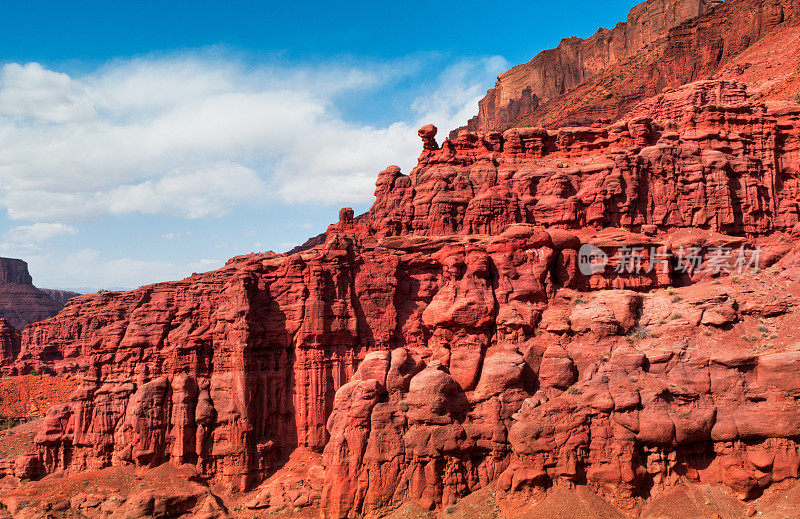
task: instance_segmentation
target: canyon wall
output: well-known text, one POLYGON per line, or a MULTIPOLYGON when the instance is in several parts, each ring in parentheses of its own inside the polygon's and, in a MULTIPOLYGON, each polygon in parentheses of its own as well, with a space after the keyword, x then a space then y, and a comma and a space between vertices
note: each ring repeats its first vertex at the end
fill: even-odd
POLYGON ((40 288, 39 290, 47 295, 57 303, 63 307, 64 304, 71 299, 81 294, 77 292, 67 290, 53 289, 44 289, 40 288))
POLYGON ((21 347, 21 332, 14 328, 5 318, 0 318, 0 363, 5 364, 10 364, 14 362, 19 354, 21 347))
POLYGON ((19 259, 3 258, 0 262, 0 283, 5 284, 20 284, 24 285, 28 284, 32 284, 32 278, 28 272, 27 263, 19 259))
MULTIPOLYGON (((496 486, 499 505, 510 511, 540 501, 553 486, 585 484, 623 510, 636 512, 652 493, 689 481, 719 485, 748 500, 777 482, 798 479, 800 465, 797 424, 797 355, 780 326, 793 319, 797 258, 791 240, 800 230, 800 106, 751 101, 744 83, 705 80, 668 91, 638 106, 629 117, 609 125, 558 129, 517 128, 503 132, 463 132, 439 145, 434 126, 420 128, 423 149, 417 166, 406 176, 393 166, 378 174, 373 208, 357 218, 349 208, 308 249, 285 255, 257 254, 233 258, 220 270, 128 291, 86 295, 71 299, 57 317, 26 327, 18 354, 2 359, 4 373, 77 374, 83 380, 69 402, 50 408, 33 451, 1 466, 18 478, 35 478, 64 469, 68 474, 111 466, 155 467, 166 462, 194 465, 199 478, 236 490, 252 490, 281 467, 296 448, 323 454, 324 487, 303 486, 303 503, 319 503, 330 517, 379 516, 410 500, 427 509, 440 509, 481 488, 496 486), (686 247, 710 262, 721 248, 739 252, 749 268, 746 282, 720 282, 719 273, 690 268, 678 252, 686 247), (756 319, 773 319, 777 337, 771 349, 756 351, 745 340, 756 319), (586 273, 579 252, 586 244, 602 252, 608 261, 586 273), (629 267, 633 249, 641 252, 636 269, 629 267)), ((266 492, 252 508, 274 510, 297 503, 296 492, 266 492)))
POLYGON ((41 290, 34 286, 32 278, 29 273, 27 263, 20 259, 0 258, 0 317, 6 320, 12 326, 20 330, 30 323, 43 320, 56 315, 68 299, 79 294, 73 292, 41 290))
POLYGON ((633 8, 627 21, 610 30, 602 29, 586 41, 576 38, 564 39, 557 48, 544 51, 528 63, 516 66, 498 77, 496 84, 479 103, 477 116, 451 134, 453 139, 462 128, 472 131, 504 130, 513 126, 545 126, 549 128, 587 124, 598 120, 619 118, 635 104, 668 88, 703 79, 709 79, 726 63, 765 36, 782 27, 795 26, 800 18, 800 7, 790 0, 669 1, 647 1, 633 8))
POLYGON ((796 198, 798 138, 797 131, 798 107, 785 103, 770 105, 748 103, 745 84, 726 81, 703 81, 671 90, 642 104, 627 118, 605 127, 569 127, 551 131, 540 128, 514 128, 506 131, 479 133, 462 131, 455 140, 446 140, 441 148, 422 154, 419 165, 407 177, 392 166, 379 175, 375 202, 368 217, 355 222, 364 235, 495 234, 512 223, 527 223, 563 229, 598 229, 612 226, 647 232, 689 227, 731 234, 759 235, 777 230, 790 230, 798 221, 796 198))

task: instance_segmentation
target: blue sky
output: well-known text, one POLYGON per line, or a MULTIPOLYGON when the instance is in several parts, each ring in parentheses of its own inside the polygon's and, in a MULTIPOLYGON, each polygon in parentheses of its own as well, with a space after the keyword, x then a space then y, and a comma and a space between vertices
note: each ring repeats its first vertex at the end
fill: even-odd
POLYGON ((572 35, 586 37, 625 18, 634 1, 489 2, 275 2, 32 2, 6 3, 0 29, 0 255, 27 259, 37 286, 56 288, 132 287, 220 267, 230 256, 256 251, 285 250, 324 230, 343 205, 361 212, 370 207, 376 172, 393 163, 409 171, 420 149, 415 129, 431 121, 444 133, 476 113, 478 100, 501 72, 572 35))

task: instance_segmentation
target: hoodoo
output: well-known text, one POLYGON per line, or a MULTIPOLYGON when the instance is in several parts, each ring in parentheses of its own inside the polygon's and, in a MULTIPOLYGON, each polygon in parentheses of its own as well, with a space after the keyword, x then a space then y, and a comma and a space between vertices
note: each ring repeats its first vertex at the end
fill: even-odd
POLYGON ((2 369, 12 372, 70 374, 82 379, 69 401, 49 409, 29 452, 0 462, 0 472, 10 478, 40 480, 0 495, 9 510, 73 510, 88 515, 205 513, 211 516, 314 510, 329 518, 383 517, 396 512, 521 516, 654 517, 775 515, 796 504, 800 480, 800 348, 796 328, 800 305, 800 107, 785 94, 800 84, 797 5, 787 0, 648 1, 634 9, 627 23, 584 40, 569 40, 500 78, 476 122, 442 140, 433 124, 420 128, 422 154, 408 175, 391 165, 377 176, 374 205, 362 216, 345 207, 327 232, 290 253, 237 256, 219 270, 133 290, 76 296, 56 317, 27 326, 20 336, 0 323, 2 369), (112 470, 135 471, 144 490, 127 497, 94 495, 66 501, 46 485, 112 470), (638 97, 593 98, 598 83, 634 70, 668 80, 645 84, 627 74, 638 97), (508 126, 516 121, 568 121, 573 116, 559 108, 575 99, 595 107, 585 125, 508 126), (188 483, 172 495, 151 485, 164 474, 188 483), (682 62, 677 52, 696 48, 705 52, 682 62))

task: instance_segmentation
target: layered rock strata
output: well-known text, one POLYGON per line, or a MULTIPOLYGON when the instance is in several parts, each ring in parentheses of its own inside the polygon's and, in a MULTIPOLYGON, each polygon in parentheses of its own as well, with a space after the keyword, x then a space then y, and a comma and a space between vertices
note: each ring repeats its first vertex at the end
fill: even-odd
POLYGON ((19 330, 30 323, 43 320, 55 315, 71 297, 78 295, 77 293, 65 291, 49 291, 40 289, 34 286, 32 278, 29 273, 27 263, 20 259, 0 258, 0 318, 4 319, 12 326, 19 330))
POLYGON ((457 138, 423 151, 418 166, 406 177, 394 166, 379 173, 375 202, 368 216, 340 226, 345 232, 352 227, 358 235, 385 235, 496 234, 512 223, 529 223, 554 228, 585 230, 615 227, 646 233, 686 227, 750 236, 791 229, 798 221, 796 200, 799 107, 788 103, 749 104, 745 84, 714 79, 672 89, 641 104, 626 118, 607 126, 567 127, 552 131, 541 128, 515 128, 502 132, 460 132, 457 138))
MULTIPOLYGON (((495 85, 479 103, 478 114, 463 128, 472 131, 504 130, 514 126, 532 125, 553 128, 618 118, 637 103, 666 89, 701 79, 710 79, 726 64, 765 37, 788 27, 796 26, 800 20, 800 8, 793 0, 766 0, 688 1, 661 0, 645 2, 633 8, 627 21, 610 30, 602 29, 586 41, 576 38, 564 39, 556 49, 543 51, 528 63, 519 65, 500 75, 495 85)), ((766 74, 773 79, 779 75, 773 70, 766 74)))
POLYGON ((509 512, 542 500, 550 488, 585 484, 628 513, 636 513, 652 494, 690 481, 718 485, 747 500, 778 482, 797 480, 800 469, 797 422, 797 351, 784 333, 800 293, 796 280, 799 253, 791 247, 799 227, 800 107, 749 101, 746 86, 732 81, 704 81, 666 92, 638 107, 629 118, 607 126, 461 134, 438 145, 434 126, 420 128, 424 151, 408 177, 392 166, 378 175, 374 207, 361 217, 344 208, 337 223, 307 249, 288 255, 258 254, 232 258, 224 268, 178 281, 73 298, 55 318, 26 327, 17 356, 11 346, 3 361, 5 371, 78 374, 84 380, 69 402, 50 408, 33 451, 3 464, 18 478, 131 466, 150 469, 168 463, 193 465, 194 477, 235 490, 250 490, 277 471, 282 477, 263 486, 253 509, 319 503, 330 517, 379 516, 410 500, 429 510, 446 507, 467 494, 493 485, 499 506, 509 512), (744 253, 746 284, 718 271, 689 269, 678 252, 687 247, 708 263, 722 250, 744 253), (279 471, 296 449, 323 455, 301 495, 285 486, 302 479, 279 471), (746 338, 757 322, 776 337, 769 348, 756 350, 746 338), (597 268, 581 268, 581 248, 588 245, 608 259, 597 268))

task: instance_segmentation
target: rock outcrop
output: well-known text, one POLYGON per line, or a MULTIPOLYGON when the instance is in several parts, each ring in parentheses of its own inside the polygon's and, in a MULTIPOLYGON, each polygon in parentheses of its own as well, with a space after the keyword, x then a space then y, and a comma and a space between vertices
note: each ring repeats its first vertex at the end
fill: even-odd
POLYGON ((32 284, 32 278, 28 271, 27 263, 19 259, 3 258, 0 262, 0 284, 13 284, 28 285, 32 284))
POLYGON ((33 285, 33 281, 28 271, 27 263, 20 259, 0 258, 0 318, 4 319, 13 327, 20 330, 30 323, 43 320, 56 315, 68 300, 79 294, 72 292, 56 290, 52 291, 39 289, 33 285))
MULTIPOLYGON (((746 84, 711 79, 669 90, 641 104, 623 119, 606 126, 560 128, 554 131, 541 128, 513 128, 503 133, 461 131, 455 140, 445 140, 441 148, 424 151, 417 166, 407 177, 391 166, 378 176, 376 200, 368 216, 350 224, 362 236, 473 234, 497 234, 512 223, 527 223, 554 228, 586 230, 619 227, 639 232, 687 228, 750 236, 791 229, 798 221, 794 186, 797 168, 799 106, 788 103, 748 103, 746 84)), ((335 225, 327 234, 337 232, 335 225)))
POLYGON ((51 289, 39 289, 63 307, 69 300, 81 294, 77 292, 65 290, 51 289))
POLYGON ((16 360, 21 348, 21 333, 15 328, 4 318, 0 318, 0 363, 5 364, 11 364, 16 360))
MULTIPOLYGON (((396 510, 455 512, 465 502, 490 501, 494 516, 515 517, 533 509, 546 516, 569 496, 605 515, 657 517, 671 499, 690 500, 697 514, 738 517, 771 506, 800 483, 800 349, 794 332, 800 313, 800 105, 765 95, 772 87, 724 77, 665 88, 608 124, 552 129, 524 127, 498 131, 462 131, 440 143, 431 124, 419 129, 423 152, 408 176, 392 165, 377 175, 374 206, 362 216, 345 207, 327 231, 294 251, 237 256, 219 270, 125 292, 109 292, 73 297, 56 317, 28 325, 20 336, 0 320, 3 374, 69 374, 82 380, 68 401, 50 408, 28 453, 0 461, 5 483, 38 478, 30 492, 46 492, 56 478, 81 480, 80 474, 179 473, 192 483, 171 497, 149 491, 131 496, 48 498, 41 506, 106 518, 118 507, 162 513, 227 513, 214 492, 251 492, 234 508, 251 514, 319 507, 324 517, 382 517, 396 510), (715 502, 695 499, 699 491, 716 492, 715 502)), ((770 0, 761 11, 766 29, 791 19, 796 7, 770 0)), ((0 498, 11 510, 35 510, 25 484, 0 498)), ((712 9, 723 28, 736 1, 712 9)), ((630 28, 617 28, 637 41, 648 38, 630 28)), ((665 38, 680 42, 685 33, 673 28, 665 38)), ((693 17, 698 33, 713 28, 693 17)))
MULTIPOLYGON (((478 114, 464 127, 452 132, 453 139, 461 129, 473 131, 505 130, 510 127, 528 125, 555 128, 562 126, 587 125, 599 120, 618 118, 637 103, 666 89, 701 79, 710 79, 725 65, 766 36, 800 23, 800 7, 792 0, 649 0, 633 8, 626 23, 621 23, 611 30, 601 29, 589 39, 570 38, 563 40, 557 48, 543 51, 528 63, 516 66, 498 77, 496 84, 479 103, 478 114)), ((773 78, 779 75, 773 70, 766 75, 773 78)))
MULTIPOLYGON (((707 263, 723 249, 740 254, 752 277, 791 250, 790 237, 798 229, 797 178, 800 154, 800 107, 750 102, 745 84, 709 80, 667 92, 639 106, 630 118, 605 127, 468 132, 438 145, 432 126, 419 130, 424 146, 418 165, 407 177, 391 166, 377 177, 375 205, 359 218, 344 208, 320 244, 290 255, 260 254, 232 258, 224 268, 180 281, 74 298, 55 318, 26 327, 18 356, 6 355, 4 371, 80 374, 84 380, 68 402, 51 408, 30 452, 14 466, 30 479, 61 470, 71 473, 129 466, 152 468, 167 462, 193 465, 197 477, 239 491, 257 487, 297 449, 322 454, 323 484, 306 485, 303 499, 285 486, 299 477, 267 482, 252 506, 258 509, 317 503, 332 517, 381 515, 410 500, 427 509, 442 508, 487 485, 496 485, 498 504, 508 510, 543 500, 551 486, 584 484, 624 510, 639 510, 648 493, 691 481, 720 485, 746 500, 773 484, 800 476, 800 447, 796 443, 796 352, 788 343, 759 354, 740 339, 757 315, 777 319, 793 309, 798 285, 772 281, 775 289, 758 296, 719 280, 730 270, 693 270, 679 251, 690 248, 707 263), (581 265, 581 246, 601 252, 607 262, 587 272, 581 265), (738 345, 720 335, 737 329, 738 345)), ((760 275, 783 279, 776 267, 760 275)))

